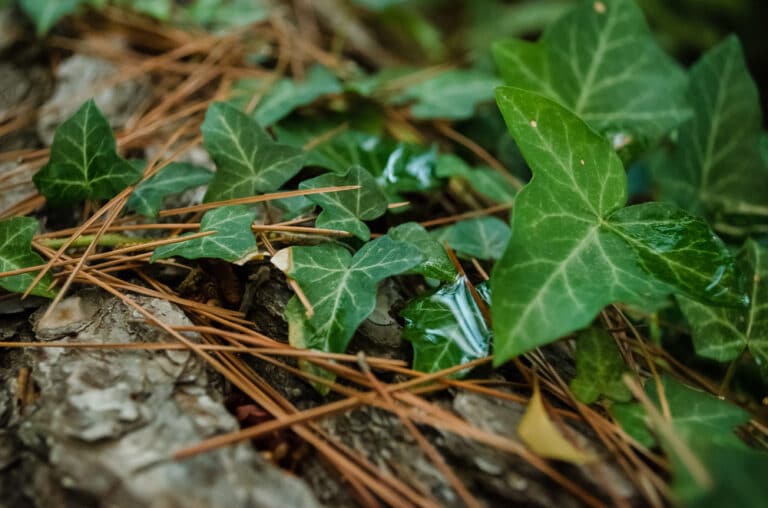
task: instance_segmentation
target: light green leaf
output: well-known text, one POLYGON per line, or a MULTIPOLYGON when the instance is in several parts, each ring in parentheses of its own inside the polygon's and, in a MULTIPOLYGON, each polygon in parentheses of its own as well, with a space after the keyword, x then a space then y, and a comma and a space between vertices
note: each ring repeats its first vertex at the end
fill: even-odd
POLYGON ((533 172, 533 180, 517 195, 512 222, 512 237, 492 276, 495 359, 499 363, 586 326, 606 304, 620 302, 642 305, 669 292, 673 283, 682 291, 710 295, 712 300, 737 306, 744 299, 730 266, 723 269, 722 244, 709 232, 698 227, 686 234, 671 230, 654 207, 618 212, 626 203, 626 175, 619 159, 607 140, 593 131, 575 115, 547 98, 519 89, 501 87, 497 93, 499 105, 509 129, 533 172), (696 285, 701 281, 707 281, 703 288, 696 285))
POLYGON ((245 105, 250 101, 254 93, 264 93, 251 116, 261 125, 268 126, 273 124, 290 114, 296 108, 310 104, 323 95, 340 93, 342 89, 341 84, 332 72, 319 65, 315 65, 309 71, 303 81, 297 81, 287 78, 281 79, 271 85, 263 80, 253 79, 241 80, 235 83, 232 94, 236 101, 245 105))
MULTIPOLYGON (((406 320, 403 336, 413 344, 414 352, 413 369, 425 372, 434 372, 482 358, 489 354, 491 331, 469 289, 465 277, 456 277, 453 283, 444 286, 433 293, 413 300, 400 314, 406 320)), ((487 286, 481 285, 476 287, 486 304, 490 304, 487 286)), ((458 372, 454 377, 460 377, 468 372, 458 372)))
POLYGON ((510 228, 506 223, 495 217, 480 217, 460 221, 454 224, 434 231, 434 235, 441 243, 447 241, 450 247, 455 250, 458 255, 464 257, 473 257, 485 260, 501 258, 510 237, 510 228))
POLYGON ((578 336, 576 340, 576 360, 577 376, 571 381, 570 386, 577 398, 587 404, 593 403, 602 395, 616 401, 627 401, 631 399, 631 393, 622 380, 622 374, 629 372, 612 337, 604 330, 597 328, 591 328, 578 336))
POLYGON ((78 111, 58 127, 55 133, 48 163, 34 175, 33 180, 35 184, 51 205, 57 206, 76 203, 85 199, 94 200, 111 198, 129 185, 136 182, 141 177, 141 170, 136 168, 117 154, 115 139, 108 122, 92 99, 84 103, 78 111))
POLYGON ((415 246, 394 240, 387 235, 366 243, 353 257, 344 247, 337 245, 298 246, 285 249, 274 255, 271 261, 285 273, 297 281, 313 308, 313 316, 308 319, 304 316, 305 323, 291 323, 294 327, 300 325, 302 329, 302 342, 309 348, 330 352, 344 352, 356 329, 375 310, 377 285, 385 278, 400 274, 418 265, 424 258, 415 246))
POLYGON ((126 205, 128 209, 151 218, 155 218, 162 205, 163 199, 167 196, 180 193, 188 189, 207 184, 214 174, 206 168, 188 163, 179 163, 175 162, 170 164, 149 179, 139 184, 131 194, 126 205))
MULTIPOLYGON (((0 221, 0 273, 44 264, 43 260, 30 246, 39 225, 35 219, 27 217, 15 217, 0 221)), ((12 292, 23 293, 33 281, 37 273, 33 272, 4 277, 0 277, 0 287, 12 292)), ((30 294, 52 298, 56 292, 47 288, 54 282, 49 272, 42 279, 32 290, 30 294)))
POLYGON ((84 0, 19 0, 19 5, 26 14, 34 22, 38 35, 43 35, 63 17, 70 14, 74 13, 84 0))
POLYGON ((749 307, 743 308, 729 308, 706 305, 682 296, 677 297, 681 309, 691 326, 694 346, 698 355, 722 362, 733 361, 747 348, 764 369, 768 368, 768 249, 749 239, 737 257, 738 268, 743 277, 750 298, 749 307))
POLYGON ((150 262, 174 256, 180 256, 188 259, 207 258, 216 258, 231 262, 239 260, 256 248, 256 243, 251 229, 251 225, 255 218, 255 212, 246 206, 225 206, 208 211, 203 215, 200 225, 200 232, 214 231, 216 233, 203 237, 158 247, 153 254, 150 262))
POLYGON ((312 179, 301 182, 300 189, 309 189, 338 186, 359 185, 359 189, 308 195, 308 199, 323 208, 316 220, 316 227, 346 231, 365 241, 370 238, 370 230, 363 221, 372 220, 379 217, 387 211, 387 199, 378 187, 374 178, 363 168, 356 166, 349 169, 345 175, 339 175, 328 173, 312 179))
POLYGON ((685 75, 678 65, 657 46, 640 10, 633 0, 581 0, 572 10, 550 26, 537 43, 514 40, 495 44, 494 55, 499 69, 506 84, 543 94, 571 110, 595 129, 605 134, 624 134, 636 139, 656 139, 684 120, 689 113, 684 100, 685 75))
POLYGON ((653 170, 661 186, 662 197, 698 214, 704 214, 710 218, 722 215, 747 215, 768 216, 768 163, 760 156, 760 129, 762 122, 757 89, 748 71, 737 37, 730 37, 707 53, 691 68, 688 95, 693 107, 693 117, 680 128, 678 145, 672 155, 662 159, 653 170))
POLYGON ((517 191, 510 181, 497 171, 489 167, 472 168, 462 159, 452 154, 443 154, 438 157, 435 172, 436 176, 443 178, 452 177, 459 177, 464 179, 481 195, 491 200, 501 204, 513 203, 517 191))
POLYGON ((425 277, 445 281, 453 281, 457 274, 456 269, 445 251, 444 247, 439 243, 420 225, 413 222, 409 222, 390 229, 388 234, 392 239, 415 245, 424 256, 424 261, 412 270, 421 274, 425 277))
POLYGON ((245 197, 277 190, 301 169, 303 162, 303 155, 300 149, 276 143, 269 137, 254 120, 231 105, 224 103, 214 103, 209 108, 201 128, 204 145, 217 165, 217 171, 205 196, 207 202, 245 197))
POLYGON ((411 115, 418 119, 428 119, 441 118, 455 120, 470 118, 474 113, 476 105, 493 99, 493 89, 501 83, 495 75, 478 70, 449 70, 411 86, 396 98, 396 102, 415 102, 411 108, 411 115))

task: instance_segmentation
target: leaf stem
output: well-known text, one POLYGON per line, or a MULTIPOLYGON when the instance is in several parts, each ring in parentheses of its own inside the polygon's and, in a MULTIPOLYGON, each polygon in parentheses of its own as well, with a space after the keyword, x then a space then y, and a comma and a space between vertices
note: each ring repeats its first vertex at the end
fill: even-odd
POLYGON ((747 351, 746 346, 735 359, 730 362, 727 370, 719 388, 718 393, 721 397, 726 393, 733 378, 735 374, 737 367, 743 358, 747 351))

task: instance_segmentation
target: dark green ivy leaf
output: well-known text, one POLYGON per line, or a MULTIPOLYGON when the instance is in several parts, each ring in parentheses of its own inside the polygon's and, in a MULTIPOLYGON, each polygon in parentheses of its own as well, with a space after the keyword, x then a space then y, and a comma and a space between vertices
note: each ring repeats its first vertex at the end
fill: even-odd
MULTIPOLYGON (((662 380, 665 397, 671 416, 672 429, 706 470, 713 484, 708 488, 695 481, 686 463, 678 455, 670 442, 657 432, 651 420, 646 419, 644 407, 637 403, 617 404, 612 408, 612 412, 624 429, 639 441, 653 443, 653 438, 648 429, 658 434, 658 440, 670 459, 674 474, 674 493, 677 500, 687 506, 705 507, 716 506, 758 506, 764 498, 762 483, 765 469, 768 465, 768 454, 755 451, 746 446, 735 433, 736 428, 749 422, 750 414, 732 404, 708 394, 685 386, 665 375, 662 380), (641 421, 649 427, 645 428, 640 426, 641 421)), ((649 380, 646 385, 646 391, 652 403, 659 408, 659 398, 655 381, 649 380)))
MULTIPOLYGON (((352 166, 361 166, 374 176, 378 185, 383 189, 390 202, 403 201, 398 193, 424 191, 436 188, 440 184, 434 174, 437 154, 436 149, 400 142, 385 136, 346 129, 310 149, 307 153, 307 165, 318 166, 340 174, 345 172, 352 166)), ((327 133, 332 127, 324 130, 298 125, 294 123, 278 129, 278 137, 281 141, 298 147, 327 133)))
POLYGON ((576 357, 577 377, 571 381, 570 386, 577 398, 586 404, 590 404, 596 401, 600 395, 604 395, 613 400, 626 402, 631 399, 631 393, 621 378, 628 370, 612 337, 604 330, 597 328, 591 328, 577 336, 576 343, 576 357))
POLYGON ((303 162, 303 154, 301 149, 276 143, 272 139, 253 119, 230 104, 222 103, 214 103, 209 108, 201 128, 205 147, 215 162, 217 169, 205 198, 207 202, 246 197, 277 190, 301 169, 303 162))
POLYGON ((273 124, 290 114, 296 108, 310 104, 323 95, 340 93, 342 89, 340 83, 332 72, 319 65, 314 65, 308 72, 303 81, 298 81, 288 78, 283 78, 272 84, 256 79, 241 80, 235 83, 232 94, 240 104, 247 105, 254 93, 264 93, 251 116, 262 126, 268 126, 273 124))
POLYGON ((83 0, 19 0, 19 5, 26 14, 34 22, 38 35, 43 35, 62 18, 67 15, 74 13, 83 2, 83 0))
POLYGON ((500 80, 492 74, 479 70, 449 70, 411 86, 396 98, 397 102, 413 102, 411 109, 411 115, 418 119, 434 119, 439 118, 455 120, 467 119, 473 115, 475 108, 479 103, 492 100, 495 87, 501 84, 500 80))
POLYGON ((621 144, 633 139, 656 139, 684 120, 689 114, 684 100, 685 75, 678 65, 658 47, 635 0, 582 0, 566 14, 548 28, 537 43, 516 40, 495 44, 494 55, 499 69, 506 84, 540 93, 568 108, 600 133, 622 135, 621 144))
POLYGON ((762 120, 757 88, 748 71, 739 41, 736 37, 730 37, 708 52, 691 68, 688 95, 693 107, 693 117, 680 128, 678 145, 672 155, 662 159, 653 170, 662 188, 662 197, 697 214, 703 214, 710 218, 732 215, 768 217, 768 163, 760 154, 760 140, 762 120))
POLYGON ((250 207, 240 205, 236 206, 224 206, 206 212, 201 219, 200 232, 215 231, 212 235, 158 247, 150 258, 152 262, 174 256, 180 256, 188 259, 207 258, 216 258, 231 262, 239 260, 256 248, 256 243, 251 229, 251 225, 255 218, 255 213, 250 207))
MULTIPOLYGON (((44 264, 43 259, 31 249, 31 243, 38 226, 36 219, 25 217, 15 217, 0 221, 0 273, 44 264)), ((7 277, 0 277, 0 287, 13 292, 23 293, 33 281, 37 273, 25 273, 7 277)), ((56 293, 48 288, 53 281, 49 272, 33 289, 30 294, 52 298, 56 293)))
MULTIPOLYGON (((413 344, 414 352, 413 369, 425 372, 434 372, 482 358, 489 354, 491 331, 469 289, 465 277, 456 277, 453 283, 444 286, 433 293, 413 300, 400 314, 406 320, 403 336, 413 344)), ((476 289, 486 304, 490 304, 487 285, 478 285, 476 289)), ((458 372, 454 377, 460 377, 467 372, 458 372)))
POLYGON ((615 302, 643 304, 675 290, 729 305, 741 305, 745 299, 736 276, 734 264, 721 242, 701 222, 665 205, 643 205, 622 210, 626 202, 626 176, 620 160, 609 143, 568 110, 547 98, 519 89, 503 87, 497 91, 499 105, 511 133, 532 170, 534 179, 517 195, 512 222, 513 234, 502 259, 498 262, 492 275, 495 354, 498 363, 586 326, 605 305, 615 302), (694 226, 681 231, 673 224, 673 220, 694 226))
POLYGON ((737 265, 742 276, 750 298, 749 306, 744 308, 730 308, 707 305, 682 296, 677 297, 681 309, 691 326, 694 346, 698 355, 722 362, 733 361, 747 348, 764 371, 768 371, 768 249, 749 239, 737 257, 737 265))
POLYGON ((141 176, 141 170, 136 168, 117 154, 115 139, 109 124, 92 99, 84 103, 78 111, 57 128, 51 148, 49 161, 33 177, 34 183, 51 205, 56 206, 76 203, 86 199, 90 200, 107 199, 113 197, 126 187, 136 182, 141 176))
POLYGON ((465 161, 453 154, 443 154, 438 157, 435 172, 439 178, 456 177, 465 179, 479 194, 491 200, 501 204, 513 203, 517 191, 511 180, 498 171, 488 167, 471 168, 465 161))
MULTIPOLYGON (((300 338, 293 340, 307 348, 330 352, 344 352, 356 329, 375 310, 377 285, 386 278, 406 272, 423 261, 423 256, 415 246, 384 236, 366 243, 353 257, 345 247, 338 245, 297 246, 279 251, 272 259, 273 264, 297 281, 313 308, 313 317, 289 322, 292 336, 300 338)), ((302 307, 294 296, 290 304, 296 310, 302 307)))
POLYGON ((301 182, 300 189, 311 189, 338 186, 359 185, 360 189, 307 195, 308 199, 324 209, 316 219, 316 227, 346 231, 365 241, 370 238, 370 231, 364 221, 372 220, 379 217, 387 211, 387 202, 386 198, 377 185, 373 177, 363 168, 356 166, 349 169, 347 173, 343 175, 328 173, 312 179, 301 182))
POLYGON ((443 281, 453 281, 457 274, 456 269, 445 251, 444 247, 438 242, 420 224, 409 222, 390 229, 387 235, 394 239, 414 245, 424 256, 424 261, 412 270, 419 273, 425 277, 443 281))
POLYGON ((173 162, 162 169, 156 174, 147 180, 139 184, 131 194, 126 205, 128 209, 151 218, 156 217, 165 197, 171 195, 180 193, 188 189, 204 185, 211 180, 213 173, 206 168, 189 163, 181 163, 173 162))
POLYGON ((433 232, 434 237, 440 242, 447 242, 452 249, 461 257, 473 257, 484 260, 497 259, 501 258, 510 237, 510 228, 505 222, 495 217, 489 216, 463 220, 451 225, 438 229, 433 232))

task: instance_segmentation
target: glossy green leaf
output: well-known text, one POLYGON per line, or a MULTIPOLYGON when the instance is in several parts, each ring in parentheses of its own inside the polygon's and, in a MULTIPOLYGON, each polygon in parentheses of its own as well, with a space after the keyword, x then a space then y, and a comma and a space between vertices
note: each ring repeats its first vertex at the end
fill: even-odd
POLYGON ((107 120, 101 113, 93 100, 87 100, 75 114, 65 121, 57 128, 51 148, 49 161, 33 177, 34 183, 50 204, 57 206, 76 203, 85 199, 94 200, 111 198, 129 185, 134 183, 141 177, 141 170, 136 168, 117 154, 115 138, 107 120))
POLYGON ((489 216, 463 220, 451 225, 434 231, 434 237, 441 242, 448 242, 449 246, 461 257, 473 257, 485 260, 501 258, 510 237, 510 229, 508 225, 498 218, 489 216))
POLYGON ((207 258, 216 258, 231 262, 239 260, 256 248, 256 242, 250 226, 255 218, 255 212, 246 206, 225 206, 208 211, 203 215, 200 225, 200 232, 214 231, 216 233, 203 237, 158 247, 152 255, 151 262, 174 256, 180 256, 188 259, 207 258))
POLYGON ((414 245, 394 240, 388 236, 383 236, 365 244, 353 257, 346 248, 339 245, 296 246, 285 249, 274 255, 271 261, 285 273, 297 281, 313 308, 312 318, 304 317, 305 323, 291 323, 294 327, 301 326, 302 342, 309 348, 330 352, 344 352, 356 329, 375 310, 377 285, 385 278, 400 274, 418 265, 424 257, 414 245))
POLYGON ((303 81, 298 81, 288 78, 283 78, 272 84, 263 80, 253 79, 241 80, 235 83, 232 93, 237 102, 246 105, 255 93, 263 93, 251 115, 261 126, 268 126, 273 124, 290 114, 296 108, 310 104, 324 95, 340 93, 342 89, 341 84, 331 71, 319 65, 314 65, 308 72, 303 81))
POLYGON ((83 0, 19 0, 19 4, 25 13, 34 22, 38 35, 43 35, 51 28, 62 18, 67 15, 74 13, 83 2, 83 0))
POLYGON ((502 259, 497 263, 492 276, 492 286, 495 297, 493 312, 496 362, 501 362, 588 325, 604 305, 615 302, 643 304, 671 291, 673 283, 679 291, 710 295, 712 300, 737 305, 744 300, 732 267, 723 268, 722 244, 710 232, 697 227, 683 235, 676 231, 668 232, 663 209, 643 207, 618 212, 626 203, 626 176, 620 160, 607 140, 593 131, 575 115, 549 99, 521 89, 502 87, 497 93, 499 105, 509 129, 533 172, 533 180, 517 195, 512 222, 513 234, 502 259))
MULTIPOLYGON (((346 129, 310 149, 307 154, 307 165, 319 166, 340 174, 345 172, 352 166, 362 166, 375 177, 378 184, 385 192, 390 201, 402 201, 398 193, 430 190, 436 188, 441 183, 434 177, 437 153, 434 147, 426 147, 400 142, 388 137, 346 129)), ((334 127, 320 130, 309 127, 291 124, 288 128, 278 129, 278 136, 281 142, 299 146, 326 133, 334 127)))
POLYGON ((703 219, 689 215, 684 211, 669 204, 650 202, 618 210, 608 218, 608 228, 627 242, 636 253, 642 267, 650 274, 674 287, 678 291, 703 300, 745 306, 748 298, 743 293, 732 254, 724 244, 712 231, 703 219))
POLYGON ((214 103, 208 109, 205 119, 201 127, 204 145, 216 164, 217 170, 205 196, 207 202, 245 197, 277 190, 301 169, 303 162, 303 154, 300 149, 276 143, 254 120, 231 105, 224 103, 214 103))
MULTIPOLYGON (((491 331, 469 289, 465 277, 456 277, 453 282, 440 288, 431 294, 420 297, 412 301, 401 313, 405 321, 403 336, 413 344, 414 352, 413 369, 425 372, 435 372, 488 356, 491 338, 491 331)), ((486 304, 490 304, 487 286, 481 285, 476 288, 483 298, 486 304)), ((462 371, 453 376, 460 377, 468 372, 462 371)))
POLYGON ((693 107, 693 117, 680 128, 678 144, 674 153, 664 159, 653 169, 662 189, 662 198, 673 202, 695 213, 712 217, 731 214, 768 216, 768 163, 760 155, 760 129, 762 122, 757 89, 748 71, 738 38, 730 37, 707 53, 691 68, 688 96, 693 107))
POLYGON ((444 247, 438 242, 420 224, 409 222, 390 229, 387 235, 396 240, 414 245, 424 256, 424 261, 412 270, 421 274, 425 277, 443 281, 453 281, 457 274, 456 269, 445 251, 444 247))
POLYGON ((636 139, 656 139, 684 120, 689 113, 684 99, 685 75, 678 65, 659 48, 649 30, 641 11, 633 0, 582 0, 566 14, 548 28, 537 43, 514 40, 495 44, 494 57, 506 84, 543 94, 571 110, 595 129, 605 134, 624 134, 636 139))
POLYGON ((138 185, 131 194, 126 205, 128 209, 151 218, 156 217, 163 203, 163 199, 167 196, 177 194, 189 189, 207 184, 214 174, 206 168, 189 163, 180 163, 174 162, 165 167, 152 177, 138 185))
POLYGON ((413 102, 411 109, 411 115, 418 119, 434 119, 439 118, 455 120, 465 119, 472 116, 478 103, 492 101, 494 88, 500 84, 500 80, 492 74, 478 70, 449 70, 411 86, 396 98, 397 102, 413 102))
MULTIPOLYGON (((43 259, 31 249, 32 239, 38 228, 38 224, 35 219, 27 217, 15 217, 0 221, 0 273, 44 264, 43 259)), ((13 292, 24 293, 34 279, 37 273, 25 273, 6 277, 0 277, 0 287, 13 292)), ((56 293, 48 288, 54 282, 49 272, 33 289, 30 294, 52 298, 56 293)))
POLYGON ((729 308, 707 305, 682 296, 677 296, 680 308, 691 326, 694 346, 699 355, 722 362, 733 361, 747 348, 763 368, 768 368, 768 249, 749 239, 737 257, 739 272, 743 275, 746 288, 750 299, 749 306, 744 308, 729 308))
POLYGON ((464 160, 452 154, 439 155, 435 172, 437 176, 442 178, 453 177, 459 177, 466 180, 476 192, 489 199, 501 204, 513 203, 517 191, 511 181, 498 171, 488 167, 471 168, 464 160))
POLYGON ((571 381, 570 386, 577 398, 587 404, 593 403, 602 395, 616 401, 627 401, 631 399, 631 393, 622 380, 622 375, 629 371, 612 337, 604 330, 597 328, 591 328, 578 336, 576 340, 576 360, 577 376, 571 381))
POLYGON ((364 221, 372 220, 379 217, 387 211, 387 199, 378 187, 374 178, 363 168, 356 166, 349 169, 347 173, 343 175, 328 173, 312 179, 303 181, 300 185, 300 189, 309 189, 339 186, 358 185, 359 189, 308 195, 308 199, 323 208, 316 220, 316 227, 346 231, 365 241, 370 238, 370 231, 364 221))

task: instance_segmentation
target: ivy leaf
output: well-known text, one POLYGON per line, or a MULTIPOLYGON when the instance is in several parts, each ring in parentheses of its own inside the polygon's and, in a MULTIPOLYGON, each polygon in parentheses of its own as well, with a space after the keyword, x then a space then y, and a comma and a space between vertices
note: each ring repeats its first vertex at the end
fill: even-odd
POLYGON ((206 168, 189 163, 179 163, 175 162, 169 164, 152 177, 138 185, 131 194, 127 203, 127 208, 145 216, 152 218, 156 217, 165 197, 169 195, 178 194, 188 189, 204 185, 211 180, 213 173, 206 168))
POLYGON ((117 154, 115 138, 107 120, 92 99, 84 103, 78 111, 57 128, 51 148, 49 162, 33 176, 34 183, 51 205, 56 206, 76 203, 85 199, 94 200, 111 198, 128 186, 136 182, 141 176, 141 170, 133 166, 117 154))
POLYGON ((748 71, 740 44, 736 37, 730 37, 711 50, 691 68, 688 95, 693 107, 693 117, 680 128, 678 145, 672 155, 663 159, 654 169, 662 190, 662 197, 690 210, 695 213, 713 217, 726 214, 768 216, 768 163, 760 155, 760 129, 762 122, 757 88, 748 71))
POLYGON ((255 218, 255 212, 249 207, 241 205, 220 207, 206 212, 201 219, 200 232, 215 231, 212 235, 158 247, 154 252, 150 262, 174 256, 180 256, 188 259, 207 258, 216 258, 231 262, 239 260, 256 248, 256 243, 251 229, 251 225, 255 218))
POLYGON ((374 178, 365 169, 356 166, 349 169, 345 175, 339 175, 328 173, 312 179, 301 182, 299 189, 310 189, 337 186, 359 185, 360 189, 309 195, 308 199, 324 209, 316 219, 316 227, 346 231, 365 241, 370 238, 370 230, 363 221, 372 220, 379 217, 387 211, 387 199, 378 187, 374 178))
MULTIPOLYGON (((704 392, 690 388, 674 380, 668 376, 662 376, 662 385, 671 416, 671 423, 676 433, 686 442, 693 442, 704 437, 711 442, 721 445, 739 447, 744 446, 734 432, 735 428, 749 422, 750 417, 749 413, 736 406, 704 392)), ((659 402, 657 384, 651 380, 646 383, 645 391, 651 401, 658 406, 659 402)), ((624 407, 634 407, 642 414, 646 413, 639 403, 626 403, 624 407)))
MULTIPOLYGON (((707 470, 713 485, 708 489, 698 484, 693 478, 686 464, 677 455, 666 439, 659 439, 671 460, 675 478, 674 487, 677 500, 688 506, 757 506, 753 501, 764 498, 763 489, 753 487, 761 482, 765 468, 768 464, 768 454, 756 452, 745 445, 734 432, 736 428, 749 422, 750 414, 736 406, 711 395, 683 385, 664 375, 662 382, 666 400, 671 414, 671 424, 674 431, 707 470)), ((639 440, 646 440, 651 436, 646 429, 642 429, 636 424, 641 421, 652 422, 645 419, 645 410, 639 403, 618 404, 611 410, 624 429, 639 440), (636 436, 638 429, 642 433, 636 436)), ((659 399, 655 382, 649 381, 646 385, 646 392, 653 403, 658 407, 659 399)))
POLYGON ((62 18, 67 15, 74 13, 83 2, 83 0, 59 0, 55 1, 45 0, 19 0, 19 5, 25 13, 34 22, 38 36, 46 33, 62 18))
POLYGON ((459 221, 453 225, 438 229, 433 233, 440 242, 448 242, 449 246, 456 251, 458 255, 466 257, 473 257, 484 260, 501 258, 510 237, 510 228, 506 223, 495 217, 488 216, 459 221))
MULTIPOLYGON (((391 202, 402 201, 397 193, 424 191, 433 189, 440 185, 434 174, 437 155, 436 149, 400 142, 388 137, 352 130, 345 130, 308 150, 306 164, 325 168, 342 175, 352 166, 361 166, 370 172, 376 179, 377 184, 384 190, 391 202)), ((318 129, 292 124, 278 129, 278 137, 281 141, 300 147, 312 139, 316 139, 334 128, 318 129)))
POLYGON ((276 143, 261 128, 254 120, 231 105, 224 103, 214 103, 209 107, 204 121, 201 127, 204 145, 216 164, 217 169, 205 197, 207 202, 245 197, 277 190, 301 169, 303 162, 303 155, 301 149, 276 143))
POLYGON ((600 395, 604 395, 613 400, 626 402, 631 399, 631 393, 622 380, 622 375, 628 370, 611 336, 604 330, 597 328, 591 328, 578 336, 576 344, 576 360, 577 376, 571 381, 570 386, 577 398, 586 404, 590 404, 596 401, 600 395))
POLYGON ((501 173, 489 167, 472 168, 462 159, 452 154, 443 154, 438 157, 435 173, 439 178, 457 177, 465 179, 472 187, 476 191, 484 197, 501 204, 513 203, 517 190, 501 173))
MULTIPOLYGON (((414 352, 413 369, 425 372, 435 372, 488 356, 491 338, 491 332, 467 285, 465 277, 456 277, 453 283, 443 286, 433 293, 413 300, 401 313, 405 321, 403 336, 413 344, 414 352)), ((478 285, 476 289, 486 303, 490 304, 487 285, 478 285)), ((466 375, 466 370, 453 375, 459 377, 466 375)))
POLYGON ((743 293, 743 285, 739 279, 732 254, 722 241, 714 234, 703 219, 689 215, 684 211, 667 204, 651 202, 621 209, 610 215, 611 231, 625 240, 636 253, 641 266, 649 273, 674 286, 677 290, 702 300, 734 305, 746 305, 747 297, 743 293))
POLYGON ((388 235, 393 239, 413 245, 424 255, 424 261, 414 268, 414 272, 419 273, 425 277, 450 282, 456 278, 457 272, 453 264, 445 251, 444 247, 439 243, 420 225, 413 222, 409 222, 390 229, 388 235))
MULTIPOLYGON (((15 217, 0 221, 0 273, 44 264, 43 259, 31 249, 31 243, 38 226, 36 219, 25 217, 15 217)), ((13 292, 23 293, 34 280, 36 273, 25 273, 7 277, 0 276, 0 287, 13 292)), ((56 293, 48 288, 53 281, 49 272, 33 289, 30 294, 52 298, 56 293)))
POLYGON ((749 239, 737 257, 737 265, 745 280, 750 297, 749 308, 729 308, 706 305, 682 296, 677 297, 681 309, 691 326, 693 343, 698 355, 722 362, 734 361, 746 347, 764 369, 768 368, 768 249, 749 239))
MULTIPOLYGON (((533 180, 517 195, 512 221, 512 237, 492 276, 493 314, 496 363, 501 362, 588 325, 601 308, 612 302, 643 304, 676 289, 701 295, 709 295, 710 300, 731 305, 741 305, 746 297, 740 291, 732 260, 724 265, 724 246, 708 229, 699 227, 681 232, 670 224, 670 218, 682 219, 681 213, 655 207, 642 206, 620 211, 626 202, 626 175, 619 159, 609 143, 568 110, 546 98, 524 90, 504 86, 497 91, 499 105, 509 129, 533 172, 533 180)), ((695 219, 685 218, 686 223, 695 223, 695 219)))
POLYGON ((494 46, 495 61, 506 84, 540 93, 568 108, 599 132, 628 135, 635 139, 656 139, 684 120, 690 112, 684 107, 685 73, 657 46, 640 10, 633 0, 583 0, 571 10, 548 28, 536 44, 517 40, 498 43, 494 46))
POLYGON ((270 13, 270 6, 263 0, 196 0, 189 5, 185 7, 183 13, 194 23, 216 33, 225 32, 230 29, 255 23, 267 19, 270 13))
POLYGON ((281 250, 273 256, 272 263, 293 279, 297 281, 313 308, 313 316, 300 324, 304 330, 302 340, 306 347, 328 352, 344 352, 356 329, 375 309, 377 284, 385 278, 400 274, 416 266, 423 261, 423 256, 415 246, 395 240, 386 235, 367 243, 353 256, 341 245, 296 246, 281 250))
POLYGON ((448 70, 410 87, 396 98, 396 102, 402 102, 415 101, 410 111, 413 117, 419 119, 433 119, 437 118, 458 120, 470 118, 474 113, 476 105, 482 102, 493 100, 493 89, 500 84, 500 80, 492 74, 479 70, 448 70))
POLYGON ((287 78, 280 79, 269 87, 269 83, 259 79, 252 79, 240 80, 234 84, 232 94, 237 104, 247 105, 253 94, 264 92, 251 116, 261 125, 268 126, 273 124, 290 114, 296 108, 310 104, 320 97, 329 94, 336 94, 342 92, 341 84, 332 72, 319 65, 315 65, 308 72, 303 81, 297 81, 287 78))

